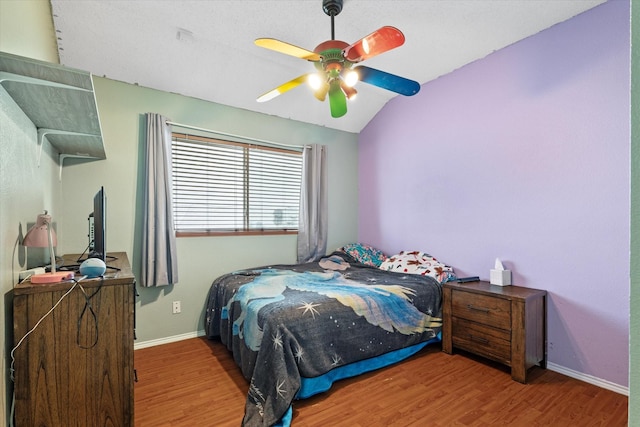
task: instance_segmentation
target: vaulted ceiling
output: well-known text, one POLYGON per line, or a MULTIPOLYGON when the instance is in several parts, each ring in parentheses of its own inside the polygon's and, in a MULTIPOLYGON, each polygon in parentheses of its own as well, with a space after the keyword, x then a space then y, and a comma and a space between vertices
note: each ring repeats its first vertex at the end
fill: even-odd
MULTIPOLYGON (((274 38, 313 51, 318 44, 331 38, 331 18, 323 12, 322 0, 135 0, 51 0, 60 60, 63 65, 88 71, 99 76, 258 112, 356 133, 363 129, 391 98, 401 95, 361 82, 356 87, 359 96, 349 103, 347 115, 332 119, 327 99, 323 103, 315 99, 311 90, 301 85, 265 103, 255 102, 258 96, 292 79, 316 69, 311 62, 256 46, 253 41, 258 38, 274 38)), ((404 45, 365 61, 363 65, 411 79, 423 84, 601 4, 603 0, 346 0, 343 9, 335 18, 335 38, 351 44, 385 25, 395 26, 403 32, 406 40, 404 45)), ((416 96, 430 96, 424 87, 416 96)))

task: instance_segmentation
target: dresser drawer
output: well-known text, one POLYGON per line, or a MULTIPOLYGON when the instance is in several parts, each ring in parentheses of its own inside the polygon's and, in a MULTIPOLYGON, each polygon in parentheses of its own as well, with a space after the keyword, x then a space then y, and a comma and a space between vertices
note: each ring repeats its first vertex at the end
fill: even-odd
POLYGON ((507 330, 511 330, 511 302, 507 300, 484 295, 473 294, 468 292, 453 290, 451 302, 453 313, 458 317, 498 328, 507 330))
POLYGON ((510 365, 511 361, 511 332, 507 330, 499 329, 459 318, 453 316, 452 321, 452 337, 453 345, 466 350, 498 361, 505 364, 510 365))

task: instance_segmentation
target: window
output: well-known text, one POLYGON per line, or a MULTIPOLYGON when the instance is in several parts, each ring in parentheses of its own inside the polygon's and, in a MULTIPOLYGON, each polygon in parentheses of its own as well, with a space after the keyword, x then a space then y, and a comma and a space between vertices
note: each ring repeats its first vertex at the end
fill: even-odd
POLYGON ((302 155, 300 151, 254 145, 183 134, 173 133, 172 143, 173 179, 173 210, 177 236, 225 234, 297 233, 299 202, 302 171, 302 155))

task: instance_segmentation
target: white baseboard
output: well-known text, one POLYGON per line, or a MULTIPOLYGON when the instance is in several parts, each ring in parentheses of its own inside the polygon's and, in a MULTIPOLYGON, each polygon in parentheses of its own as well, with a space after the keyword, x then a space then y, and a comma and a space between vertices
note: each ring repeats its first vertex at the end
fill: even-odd
POLYGON ((559 365, 551 363, 547 363, 547 369, 557 372, 572 378, 580 380, 623 395, 629 396, 629 388, 590 375, 575 371, 559 365))
POLYGON ((162 338, 140 342, 134 342, 134 350, 151 347, 159 345, 171 343, 193 338, 200 337, 205 335, 205 330, 198 330, 198 331, 177 335, 162 338))

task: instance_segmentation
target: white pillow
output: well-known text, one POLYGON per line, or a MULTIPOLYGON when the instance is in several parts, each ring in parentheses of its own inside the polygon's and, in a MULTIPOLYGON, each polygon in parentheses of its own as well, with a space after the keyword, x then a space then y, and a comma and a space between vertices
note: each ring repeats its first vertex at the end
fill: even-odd
POLYGON ((409 274, 427 275, 433 277, 441 283, 453 280, 456 278, 453 271, 453 268, 440 262, 434 257, 426 253, 418 251, 401 251, 401 252, 388 258, 380 265, 379 269, 390 271, 409 274))

